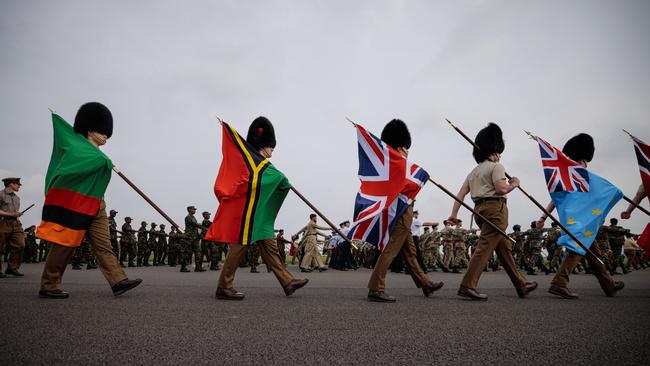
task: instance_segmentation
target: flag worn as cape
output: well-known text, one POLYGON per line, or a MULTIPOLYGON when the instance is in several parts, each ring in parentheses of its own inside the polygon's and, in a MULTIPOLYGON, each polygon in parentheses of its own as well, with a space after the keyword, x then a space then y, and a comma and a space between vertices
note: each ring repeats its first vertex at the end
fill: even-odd
POLYGON ((291 186, 287 178, 268 161, 264 158, 238 134, 236 130, 226 123, 222 121, 222 149, 223 159, 214 186, 214 191, 219 202, 219 206, 211 226, 206 235, 206 240, 246 245, 253 243, 258 240, 275 238, 274 223, 280 208, 291 186))
POLYGON ((52 154, 45 181, 45 201, 42 213, 42 220, 37 230, 37 237, 49 241, 70 247, 75 247, 79 246, 86 231, 97 214, 111 177, 112 162, 108 157, 81 135, 74 132, 73 127, 57 114, 52 114, 52 120, 54 132, 54 140, 52 154))
MULTIPOLYGON (((559 218, 563 225, 575 235, 585 247, 590 248, 594 241, 598 231, 612 207, 623 197, 622 191, 606 180, 583 167, 578 163, 570 159, 559 150, 539 137, 534 137, 539 144, 544 173, 551 198, 559 214, 559 218)), ((585 256, 586 252, 565 232, 558 240, 557 243, 578 254, 585 256)))
POLYGON ((383 250, 389 239, 396 222, 405 212, 429 178, 428 173, 420 167, 404 158, 401 154, 367 131, 360 125, 356 125, 357 130, 359 163, 358 175, 361 182, 361 186, 355 200, 354 220, 348 233, 348 239, 365 241, 383 250))
MULTIPOLYGON (((632 136, 634 146, 640 171, 641 178, 646 197, 650 196, 650 145, 637 138, 632 136)), ((648 223, 636 243, 644 250, 646 258, 650 258, 650 223, 648 223)))

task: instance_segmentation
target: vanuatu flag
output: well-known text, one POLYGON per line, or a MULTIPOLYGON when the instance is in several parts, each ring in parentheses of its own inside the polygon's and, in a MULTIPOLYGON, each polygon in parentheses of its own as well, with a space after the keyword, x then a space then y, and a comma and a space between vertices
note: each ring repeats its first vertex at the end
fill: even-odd
POLYGON ((291 186, 287 178, 268 161, 264 158, 238 134, 236 130, 226 123, 222 121, 222 150, 223 158, 214 187, 214 191, 219 202, 219 206, 213 222, 206 236, 206 240, 246 245, 262 239, 275 238, 274 223, 280 208, 291 186))
POLYGON ((37 237, 52 242, 71 247, 79 246, 86 231, 97 214, 103 197, 111 177, 111 170, 113 166, 111 160, 96 147, 79 134, 75 133, 71 125, 56 114, 52 114, 52 118, 54 133, 54 144, 45 182, 45 201, 42 213, 42 220, 37 230, 37 237))

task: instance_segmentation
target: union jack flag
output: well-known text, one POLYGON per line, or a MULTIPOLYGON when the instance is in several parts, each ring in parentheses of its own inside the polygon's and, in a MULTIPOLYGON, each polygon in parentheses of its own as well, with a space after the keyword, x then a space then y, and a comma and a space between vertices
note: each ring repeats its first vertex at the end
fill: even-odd
POLYGON ((533 138, 538 142, 540 149, 542 164, 547 185, 549 192, 575 191, 584 192, 589 192, 589 174, 586 168, 585 168, 565 155, 562 151, 557 149, 541 138, 534 136, 533 138))
POLYGON ((365 241, 383 250, 397 221, 411 204, 429 177, 428 173, 417 165, 408 161, 401 154, 384 143, 378 138, 367 131, 361 125, 357 125, 359 165, 358 175, 361 182, 361 186, 355 200, 354 221, 348 234, 349 239, 365 241))
POLYGON ((641 140, 637 138, 632 136, 636 154, 644 189, 646 193, 650 192, 650 145, 646 144, 641 140))

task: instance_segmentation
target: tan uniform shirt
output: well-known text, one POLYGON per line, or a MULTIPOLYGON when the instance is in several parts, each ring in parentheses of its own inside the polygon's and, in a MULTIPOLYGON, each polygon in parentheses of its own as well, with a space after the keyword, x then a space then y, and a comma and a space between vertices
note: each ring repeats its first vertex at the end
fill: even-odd
POLYGON ((20 198, 14 193, 9 193, 3 188, 0 192, 0 210, 7 212, 15 212, 19 211, 20 205, 20 198))
POLYGON ((495 186, 495 182, 506 179, 505 173, 505 169, 502 164, 487 160, 477 165, 469 174, 466 179, 470 189, 471 199, 476 200, 480 198, 495 197, 505 197, 496 193, 495 186))

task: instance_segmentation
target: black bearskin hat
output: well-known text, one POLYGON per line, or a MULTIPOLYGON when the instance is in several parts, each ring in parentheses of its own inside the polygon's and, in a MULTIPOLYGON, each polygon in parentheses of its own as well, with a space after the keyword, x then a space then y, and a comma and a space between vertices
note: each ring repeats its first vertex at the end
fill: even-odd
POLYGON ((381 134, 381 140, 385 142, 389 146, 394 149, 397 149, 401 147, 408 149, 411 147, 411 137, 408 128, 405 123, 401 120, 397 119, 392 119, 384 128, 381 134))
POLYGON ((562 150, 562 152, 566 155, 571 159, 577 162, 584 160, 590 162, 593 158, 595 150, 594 139, 589 135, 584 133, 580 133, 567 141, 562 150))
POLYGON ((501 154, 505 150, 505 145, 500 127, 494 123, 489 123, 486 127, 479 131, 474 142, 481 149, 473 148, 473 155, 477 163, 480 163, 484 161, 491 155, 495 153, 501 154))
POLYGON ((113 128, 113 119, 110 110, 102 104, 97 102, 89 102, 80 107, 76 115, 73 128, 75 132, 80 134, 86 137, 89 131, 92 131, 104 134, 109 138, 112 136, 113 128))
POLYGON ((246 141, 251 145, 257 150, 267 147, 275 148, 276 144, 275 132, 272 124, 266 117, 260 116, 253 121, 250 126, 248 132, 247 136, 246 141))

